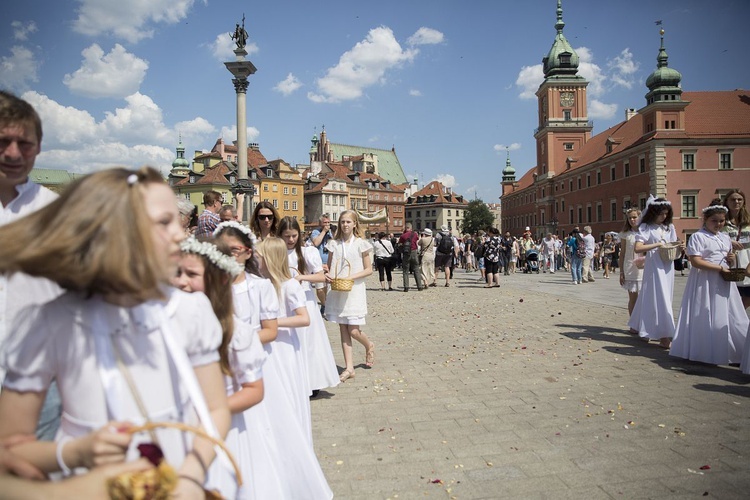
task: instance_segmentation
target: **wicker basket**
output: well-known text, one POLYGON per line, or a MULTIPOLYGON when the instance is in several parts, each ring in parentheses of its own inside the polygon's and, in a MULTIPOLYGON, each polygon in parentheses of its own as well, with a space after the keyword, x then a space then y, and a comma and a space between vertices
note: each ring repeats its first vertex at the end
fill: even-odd
MULTIPOLYGON (((340 270, 337 269, 336 275, 334 277, 331 283, 331 287, 332 291, 347 292, 351 291, 354 283, 352 279, 340 277, 339 278, 340 270)), ((351 271, 351 266, 348 260, 344 258, 344 265, 341 266, 341 270, 348 265, 351 271)))
POLYGON ((665 263, 670 263, 677 259, 679 250, 680 242, 673 242, 671 243, 665 243, 664 246, 659 247, 659 254, 662 259, 665 263))
POLYGON ((730 268, 728 269, 722 269, 720 272, 721 277, 726 281, 731 282, 743 282, 746 276, 744 268, 730 268))
MULTIPOLYGON (((110 500, 159 500, 172 498, 172 492, 176 488, 179 477, 176 472, 167 462, 163 460, 157 467, 139 472, 128 472, 107 480, 107 488, 110 500)), ((200 428, 177 422, 147 422, 146 424, 127 430, 132 434, 145 431, 151 431, 158 428, 170 428, 192 433, 211 442, 221 448, 229 459, 234 470, 238 486, 242 486, 242 479, 241 472, 233 456, 222 441, 208 435, 200 428)), ((214 491, 205 490, 205 499, 222 499, 221 495, 214 491)))

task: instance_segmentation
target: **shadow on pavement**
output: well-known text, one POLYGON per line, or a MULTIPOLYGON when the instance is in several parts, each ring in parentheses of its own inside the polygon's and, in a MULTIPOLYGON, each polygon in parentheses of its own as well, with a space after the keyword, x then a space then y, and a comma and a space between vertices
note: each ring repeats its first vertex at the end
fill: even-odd
MULTIPOLYGON (((565 329, 574 329, 578 331, 563 332, 560 334, 575 340, 590 339, 605 342, 615 342, 622 346, 603 346, 602 349, 619 355, 649 358, 661 367, 672 372, 678 372, 690 376, 709 377, 740 385, 750 384, 750 376, 744 374, 737 368, 733 367, 713 365, 686 360, 670 356, 667 350, 659 348, 657 343, 653 341, 647 344, 642 341, 637 337, 629 334, 624 330, 568 324, 559 324, 555 326, 565 329)), ((733 388, 724 386, 714 386, 709 384, 695 384, 697 389, 731 393, 750 398, 750 387, 743 387, 733 388)))

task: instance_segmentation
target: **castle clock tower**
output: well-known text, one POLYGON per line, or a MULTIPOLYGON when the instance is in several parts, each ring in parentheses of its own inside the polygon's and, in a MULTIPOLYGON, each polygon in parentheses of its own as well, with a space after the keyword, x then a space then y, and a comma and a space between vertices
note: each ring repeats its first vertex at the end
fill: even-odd
POLYGON ((578 74, 579 57, 563 34, 564 23, 562 17, 561 0, 557 1, 556 37, 548 54, 543 60, 544 80, 536 93, 539 107, 538 118, 539 125, 534 135, 537 146, 537 170, 536 181, 541 182, 564 170, 570 159, 574 160, 582 146, 590 139, 593 126, 588 120, 587 111, 586 89, 588 82, 578 74))

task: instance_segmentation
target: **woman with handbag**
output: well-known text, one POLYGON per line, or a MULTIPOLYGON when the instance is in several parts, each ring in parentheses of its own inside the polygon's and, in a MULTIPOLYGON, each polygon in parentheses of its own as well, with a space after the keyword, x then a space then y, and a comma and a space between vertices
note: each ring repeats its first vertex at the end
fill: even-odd
MULTIPOLYGON (((632 314, 642 284, 643 276, 643 269, 646 257, 642 254, 635 253, 634 248, 636 235, 638 231, 638 220, 642 211, 635 207, 630 207, 625 214, 625 224, 622 231, 619 235, 621 246, 621 261, 619 277, 621 286, 628 291, 628 308, 629 314, 632 314)), ((628 332, 635 335, 639 333, 631 328, 628 332)))
POLYGON ((386 278, 387 278, 388 290, 392 291, 392 280, 393 258, 394 249, 390 240, 385 232, 380 232, 377 239, 373 245, 375 254, 375 266, 378 271, 381 287, 381 291, 385 291, 386 278))

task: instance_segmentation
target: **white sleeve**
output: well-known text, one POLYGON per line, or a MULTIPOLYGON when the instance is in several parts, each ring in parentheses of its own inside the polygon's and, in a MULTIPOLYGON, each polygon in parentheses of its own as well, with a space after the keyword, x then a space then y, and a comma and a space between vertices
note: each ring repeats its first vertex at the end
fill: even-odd
POLYGON ((323 271, 322 258, 321 260, 320 252, 310 247, 306 247, 302 249, 308 274, 314 274, 323 271))
POLYGON ((280 313, 279 302, 276 290, 270 280, 266 279, 260 279, 257 284, 259 291, 260 304, 258 305, 259 309, 259 317, 261 321, 266 320, 274 319, 278 318, 280 313))
POLYGON ((200 366, 219 361, 218 349, 223 338, 222 329, 209 300, 202 292, 187 293, 176 291, 179 295, 180 304, 171 320, 184 335, 186 352, 193 366, 200 366))
POLYGON ((230 359, 231 367, 235 378, 239 384, 250 383, 258 381, 263 378, 262 368, 266 358, 266 353, 256 333, 252 327, 235 317, 235 324, 233 338, 230 346, 231 350, 230 359))

